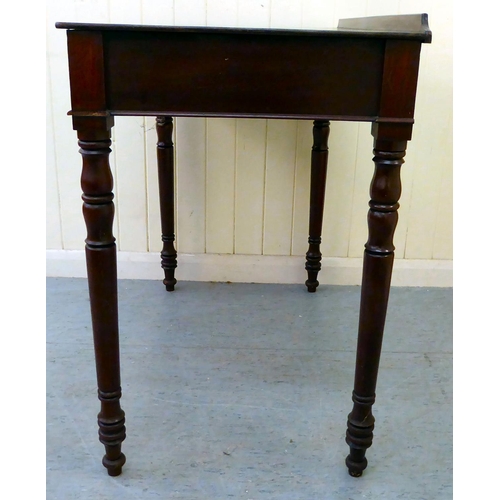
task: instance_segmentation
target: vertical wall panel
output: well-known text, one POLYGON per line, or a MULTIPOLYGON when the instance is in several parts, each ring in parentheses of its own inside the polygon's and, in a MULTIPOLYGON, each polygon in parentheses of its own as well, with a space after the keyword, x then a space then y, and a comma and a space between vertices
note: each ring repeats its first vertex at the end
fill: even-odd
MULTIPOLYGON (((329 155, 325 205, 322 244, 320 249, 325 256, 348 257, 351 216, 353 207, 353 200, 357 153, 359 124, 353 122, 347 123, 331 122, 330 126, 329 147, 329 155)), ((363 210, 366 205, 366 196, 362 203, 363 210)), ((370 165, 366 165, 369 170, 370 165)))
POLYGON ((236 130, 236 119, 220 119, 214 118, 207 120, 207 138, 206 153, 207 157, 206 172, 206 253, 233 253, 234 227, 235 150, 236 130))
MULTIPOLYGON (((232 254, 234 250, 234 223, 236 132, 236 119, 207 119, 206 173, 206 253, 223 253, 232 254)), ((207 0, 207 11, 206 20, 208 26, 237 26, 237 2, 230 0, 207 0)))
POLYGON ((270 28, 288 28, 292 26, 300 27, 301 23, 302 7, 302 0, 272 0, 270 7, 270 28))
MULTIPOLYGON (((143 117, 116 117, 113 131, 115 164, 120 167, 116 169, 115 180, 116 206, 116 216, 119 227, 118 249, 124 251, 147 251, 148 247, 147 224, 147 214, 144 130, 145 122, 143 117)), ((129 0, 125 9, 121 0, 109 0, 109 23, 127 23, 132 24, 141 19, 141 0, 129 0)))
POLYGON ((176 145, 175 152, 177 187, 178 191, 176 213, 177 211, 177 248, 179 252, 190 253, 204 253, 206 249, 205 242, 205 216, 206 190, 205 186, 206 178, 205 172, 206 168, 206 118, 177 118, 176 123, 176 145))
POLYGON ((436 226, 434 234, 432 259, 453 259, 453 205, 452 201, 453 197, 453 174, 450 162, 444 162, 440 190, 438 194, 439 199, 437 213, 436 226))
POLYGON ((61 227, 61 218, 59 194, 58 174, 57 167, 58 167, 56 149, 58 145, 55 134, 55 127, 59 122, 58 117, 54 113, 54 103, 58 111, 57 102, 59 97, 57 94, 55 104, 52 98, 53 86, 52 88, 51 67, 54 61, 55 53, 58 40, 54 26, 56 12, 47 7, 46 16, 47 45, 46 68, 46 245, 48 249, 57 249, 62 248, 63 242, 63 237, 61 227))
MULTIPOLYGON (((109 12, 110 0, 69 0, 68 3, 72 3, 75 5, 77 21, 82 22, 91 22, 95 23, 104 22, 109 22, 109 12)), ((64 2, 58 2, 57 8, 64 2)))
POLYGON ((360 123, 358 126, 358 133, 356 155, 354 178, 353 194, 351 211, 348 253, 348 257, 362 257, 364 250, 364 245, 367 240, 367 217, 369 197, 369 188, 374 170, 374 165, 372 160, 373 140, 370 123, 360 123))
POLYGON ((328 29, 336 26, 335 17, 335 1, 327 2, 323 0, 309 0, 307 1, 302 1, 302 28, 309 29, 328 29))
MULTIPOLYGON (((440 231, 443 226, 451 226, 451 211, 441 206, 441 185, 445 170, 451 168, 452 154, 451 114, 452 110, 452 62, 451 47, 452 41, 451 14, 443 4, 435 3, 432 10, 429 14, 433 31, 433 44, 422 47, 423 66, 419 79, 413 143, 415 151, 413 156, 415 164, 405 257, 409 258, 432 259, 434 241, 439 241, 440 237, 436 237, 436 231, 440 231), (439 226, 437 225, 439 211, 441 217, 439 226)), ((447 202, 451 207, 451 198, 447 202)), ((451 244, 447 247, 451 250, 451 244)))
MULTIPOLYGON (((236 150, 235 201, 234 252, 238 254, 246 254, 261 255, 263 250, 264 191, 264 186, 266 163, 267 120, 257 120, 237 119, 236 124, 236 150)), ((237 26, 242 27, 269 27, 270 21, 270 0, 239 0, 237 7, 237 26)))
POLYGON ((140 117, 116 117, 113 132, 113 139, 114 160, 117 167, 115 175, 116 216, 119 227, 118 249, 124 251, 147 251, 147 215, 145 163, 144 138, 144 119, 140 117))
MULTIPOLYGON (((299 135, 307 121, 268 122, 266 177, 265 186, 264 254, 289 255, 295 252, 295 242, 301 240, 302 245, 298 245, 301 250, 307 243, 308 207, 308 188, 309 184, 306 163, 310 163, 310 144, 304 148, 303 136, 299 135), (288 213, 281 222, 279 214, 286 210, 288 213), (273 135, 279 137, 279 141, 273 140, 273 135)), ((270 27, 275 28, 300 27, 302 23, 302 0, 273 0, 270 6, 270 27)))
POLYGON ((409 217, 411 202, 413 178, 416 166, 414 153, 415 149, 415 144, 413 140, 407 143, 407 150, 404 163, 401 170, 402 193, 399 201, 400 207, 398 210, 398 221, 394 237, 395 254, 397 258, 403 258, 406 252, 406 244, 408 231, 409 217))
MULTIPOLYGON (((423 13, 427 13, 433 17, 433 6, 437 3, 433 0, 399 0, 398 14, 410 14, 422 12, 423 13)), ((451 10, 451 2, 441 2, 445 7, 447 9, 451 10)))
MULTIPOLYGON (((55 29, 54 23, 62 20, 77 21, 76 1, 71 1, 60 3, 48 2, 46 10, 48 63, 50 68, 53 121, 55 144, 55 157, 57 161, 58 200, 51 203, 59 203, 60 215, 60 224, 62 235, 62 248, 68 250, 83 249, 84 241, 86 234, 82 213, 82 205, 80 184, 81 164, 82 160, 79 153, 76 134, 73 130, 71 118, 66 114, 71 108, 69 85, 67 50, 67 39, 65 31, 55 29)), ((47 196, 54 197, 56 193, 48 191, 47 196)), ((52 224, 59 224, 59 220, 53 220, 52 224)))
POLYGON ((311 163, 311 152, 313 139, 312 134, 313 121, 309 120, 299 120, 297 123, 297 141, 295 165, 295 171, 293 199, 292 243, 291 254, 304 256, 308 248, 310 183, 311 163))
POLYGON ((192 0, 186 1, 174 0, 174 20, 176 25, 181 26, 202 26, 206 25, 206 0, 192 0))
MULTIPOLYGON (((161 227, 159 201, 158 168, 157 167, 157 152, 156 147, 157 141, 156 124, 155 117, 147 117, 145 120, 145 149, 147 205, 148 251, 155 252, 160 252, 162 248, 161 233, 161 227)), ((176 145, 174 142, 174 149, 176 145)))
MULTIPOLYGON (((366 223, 366 215, 368 207, 368 194, 369 180, 373 171, 371 161, 372 139, 370 133, 370 126, 365 124, 334 123, 332 127, 330 143, 331 170, 328 178, 327 193, 327 199, 325 205, 325 229, 323 238, 322 249, 324 256, 352 257, 358 257, 362 255, 367 234, 366 223)), ((338 25, 338 20, 343 18, 362 17, 367 15, 367 0, 362 0, 355 2, 348 0, 335 1, 334 26, 338 25)))
POLYGON ((238 0, 206 0, 206 22, 207 26, 222 26, 233 27, 237 26, 238 18, 238 0))
MULTIPOLYGON (((146 117, 144 122, 145 128, 145 144, 146 180, 147 206, 148 250, 151 252, 160 252, 162 248, 160 215, 159 202, 157 158, 156 148, 157 138, 155 117, 146 117)), ((141 11, 141 20, 143 24, 160 25, 174 25, 174 0, 142 0, 141 11)))
MULTIPOLYGON (((401 172, 401 178, 403 189, 399 202, 400 206, 398 213, 398 222, 394 236, 395 254, 397 258, 402 258, 405 253, 407 228, 408 224, 408 217, 410 201, 410 190, 405 188, 412 185, 414 168, 415 164, 410 150, 408 150, 408 161, 404 163, 401 172)), ((377 15, 381 16, 399 13, 400 7, 400 0, 380 0, 377 2, 367 2, 366 13, 367 16, 373 16, 377 15)), ((423 12, 419 6, 414 12, 423 12)))
MULTIPOLYGON (((441 95, 438 105, 440 120, 438 125, 439 135, 442 139, 437 147, 439 154, 434 156, 434 166, 442 169, 440 188, 438 195, 437 215, 433 240, 432 259, 453 259, 453 253, 453 105, 452 85, 453 81, 452 52, 453 35, 452 26, 452 10, 445 2, 439 3, 426 1, 431 4, 429 11, 431 26, 434 18, 436 19, 437 39, 437 51, 435 55, 429 48, 424 51, 426 58, 433 61, 431 68, 431 75, 435 67, 440 76, 438 86, 425 74, 422 93, 430 93, 432 89, 441 95), (437 69, 434 61, 440 61, 439 70, 437 69)), ((431 113, 430 108, 423 108, 426 115, 431 113)), ((429 120, 428 127, 430 128, 435 125, 429 120)), ((431 106, 435 105, 437 101, 432 101, 431 106)))
MULTIPOLYGON (((188 253, 204 253, 206 249, 205 235, 206 229, 206 174, 206 118, 177 118, 175 132, 176 144, 175 154, 176 166, 177 190, 178 193, 176 209, 177 215, 177 251, 188 253)), ((177 0, 174 4, 174 20, 176 25, 183 26, 205 26, 207 21, 206 0, 192 0, 188 2, 181 2, 177 0)))
POLYGON ((262 251, 264 192, 265 164, 265 145, 267 126, 267 120, 238 119, 237 123, 236 138, 236 166, 235 189, 235 253, 242 254, 260 255, 262 251))
POLYGON ((369 0, 366 4, 366 9, 364 15, 368 16, 383 15, 393 15, 398 13, 400 0, 377 0, 376 2, 371 2, 369 0))
POLYGON ((56 160, 53 120, 50 70, 49 65, 47 60, 46 85, 46 187, 47 191, 46 200, 46 242, 47 248, 52 249, 62 248, 62 239, 60 218, 56 160))
POLYGON ((265 187, 264 222, 263 253, 267 255, 291 255, 291 240, 293 196, 297 134, 297 125, 295 120, 268 120, 265 187))
POLYGON ((271 0, 238 0, 238 26, 242 27, 269 28, 270 20, 270 12, 271 0))
POLYGON ((174 0, 142 0, 141 5, 141 22, 145 24, 156 25, 174 25, 174 0))
MULTIPOLYGON (((349 0, 335 0, 335 26, 338 26, 338 19, 344 19, 356 17, 362 17, 366 15, 368 0, 359 0, 355 1, 349 0)), ((378 4, 378 2, 371 2, 373 3, 378 4)), ((305 1, 304 4, 308 4, 305 1)))

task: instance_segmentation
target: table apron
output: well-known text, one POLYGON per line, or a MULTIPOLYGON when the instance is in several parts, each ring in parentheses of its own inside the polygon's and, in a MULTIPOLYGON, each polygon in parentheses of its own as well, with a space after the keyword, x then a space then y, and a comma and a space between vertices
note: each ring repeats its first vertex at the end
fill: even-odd
POLYGON ((386 41, 351 38, 265 36, 260 38, 249 35, 203 34, 184 33, 121 32, 103 32, 103 50, 106 108, 113 114, 167 114, 179 116, 207 116, 285 118, 326 118, 344 120, 373 121, 378 114, 383 72, 386 41))

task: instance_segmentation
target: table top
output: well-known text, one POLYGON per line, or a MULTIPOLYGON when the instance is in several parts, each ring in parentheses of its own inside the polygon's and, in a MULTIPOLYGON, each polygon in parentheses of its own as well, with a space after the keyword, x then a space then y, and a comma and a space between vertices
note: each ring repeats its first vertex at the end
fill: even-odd
POLYGON ((90 31, 151 31, 172 33, 176 32, 183 33, 206 33, 236 35, 240 34, 263 35, 272 35, 338 37, 392 38, 414 40, 429 44, 432 38, 432 34, 429 28, 427 14, 417 14, 390 16, 381 16, 346 19, 339 20, 338 28, 329 30, 280 29, 215 27, 173 26, 118 24, 83 23, 65 22, 57 22, 55 27, 60 29, 90 31))

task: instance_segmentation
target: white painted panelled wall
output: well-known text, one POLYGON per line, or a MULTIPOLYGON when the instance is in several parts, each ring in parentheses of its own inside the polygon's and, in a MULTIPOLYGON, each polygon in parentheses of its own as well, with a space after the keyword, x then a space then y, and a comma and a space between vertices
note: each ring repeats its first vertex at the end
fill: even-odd
MULTIPOLYGON (((47 0, 47 276, 85 276, 83 243, 86 233, 81 210, 80 172, 81 159, 68 111, 70 103, 65 31, 53 28, 56 21, 104 22, 114 23, 322 29, 335 28, 340 18, 428 12, 434 42, 422 46, 414 131, 402 172, 403 191, 395 239, 396 260, 392 284, 412 286, 452 286, 452 0, 374 0, 47 0)), ((305 282, 304 256, 307 249, 310 154, 312 143, 312 121, 196 118, 179 118, 175 119, 176 203, 176 234, 179 265, 176 276, 181 280, 299 283, 305 282)), ((119 278, 163 279, 159 258, 161 244, 155 144, 156 138, 154 118, 116 117, 110 161, 115 181, 116 209, 114 228, 118 248, 119 278)), ((322 246, 323 262, 319 283, 360 284, 362 252, 367 238, 368 191, 373 169, 370 124, 331 122, 329 165, 322 246)))

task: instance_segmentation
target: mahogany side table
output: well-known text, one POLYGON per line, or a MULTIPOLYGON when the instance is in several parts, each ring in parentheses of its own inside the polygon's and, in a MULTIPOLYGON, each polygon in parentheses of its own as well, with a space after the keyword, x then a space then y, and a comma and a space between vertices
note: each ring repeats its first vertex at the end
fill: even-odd
POLYGON ((98 416, 99 438, 106 448, 103 463, 111 476, 119 475, 126 460, 120 446, 125 437, 125 417, 120 405, 121 390, 120 381, 116 255, 115 239, 112 233, 114 212, 113 183, 109 162, 111 129, 115 115, 157 116, 159 181, 163 247, 161 258, 167 290, 172 291, 175 284, 176 252, 174 246, 172 116, 231 117, 313 120, 309 249, 306 256, 307 287, 310 292, 317 290, 321 256, 320 249, 330 120, 368 121, 372 123, 375 170, 371 184, 368 217, 368 240, 365 246, 352 412, 348 415, 346 440, 350 450, 345 462, 351 476, 360 476, 367 465, 365 453, 372 443, 374 424, 372 412, 394 256, 393 236, 397 222, 401 189, 400 172, 407 143, 411 138, 421 44, 432 42, 426 14, 340 20, 337 30, 322 31, 57 23, 55 27, 67 30, 72 119, 83 159, 81 182, 84 217, 87 229, 86 254, 100 409, 98 416))

